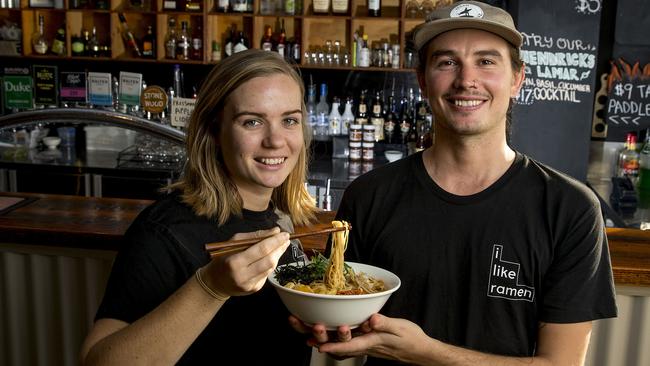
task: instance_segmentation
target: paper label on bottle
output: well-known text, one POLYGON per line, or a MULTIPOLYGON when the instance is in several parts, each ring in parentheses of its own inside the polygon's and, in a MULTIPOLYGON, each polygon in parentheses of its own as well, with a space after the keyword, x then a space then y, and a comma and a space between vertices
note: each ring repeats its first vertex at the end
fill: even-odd
POLYGON ((375 126, 374 135, 375 142, 376 141, 380 141, 384 140, 384 130, 383 128, 384 124, 384 120, 383 116, 378 118, 371 118, 371 124, 375 126))
POLYGON ((83 72, 60 72, 60 96, 62 101, 71 102, 86 102, 86 74, 83 72))
POLYGON ((111 82, 112 77, 110 73, 88 72, 88 100, 90 104, 102 106, 111 106, 113 103, 112 97, 111 82))
POLYGON ((363 48, 360 50, 359 59, 359 67, 369 67, 370 65, 370 52, 368 48, 363 48))
POLYGON ((345 13, 349 10, 348 9, 349 0, 332 0, 332 11, 335 13, 345 13))
POLYGON ((325 13, 329 11, 329 0, 314 0, 313 3, 313 11, 317 13, 325 13))
POLYGON ((57 66, 45 65, 34 65, 33 68, 34 96, 34 101, 36 105, 58 106, 58 93, 57 95, 58 77, 57 66))
POLYGON ((143 90, 141 94, 142 107, 144 110, 153 114, 158 114, 162 113, 165 109, 167 105, 167 95, 164 89, 160 86, 152 85, 143 90))
POLYGON ((237 53, 248 49, 243 43, 239 42, 233 48, 233 53, 237 53))
POLYGON ((119 87, 119 100, 121 104, 134 106, 136 105, 140 105, 140 99, 142 88, 142 74, 138 73, 124 72, 120 72, 119 77, 120 82, 119 87))
POLYGON ((32 80, 31 76, 13 75, 7 75, 3 77, 4 107, 10 109, 29 109, 33 108, 33 95, 32 80))
POLYGON ((48 44, 45 42, 41 42, 33 44, 33 48, 35 52, 36 53, 42 55, 46 54, 48 49, 48 44))
POLYGON ((171 117, 171 125, 175 127, 185 127, 189 122, 190 117, 195 106, 196 99, 190 98, 185 98, 175 97, 172 98, 171 117))

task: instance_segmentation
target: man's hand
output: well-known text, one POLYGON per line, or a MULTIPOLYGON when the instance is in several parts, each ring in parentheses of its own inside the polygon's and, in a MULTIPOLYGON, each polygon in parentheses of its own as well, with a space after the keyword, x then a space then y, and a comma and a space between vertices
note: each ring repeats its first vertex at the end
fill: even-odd
POLYGON ((323 324, 316 324, 312 328, 291 315, 289 322, 296 331, 306 334, 312 334, 313 337, 308 340, 308 345, 317 347, 321 353, 327 353, 335 359, 343 359, 365 355, 402 361, 406 362, 413 359, 414 353, 413 347, 419 344, 426 349, 431 345, 427 344, 432 340, 416 324, 403 319, 389 318, 379 314, 374 314, 358 328, 353 331, 347 326, 339 326, 336 332, 328 332, 323 324))
POLYGON ((387 317, 379 314, 374 314, 358 328, 359 334, 344 342, 329 342, 320 344, 318 351, 339 357, 355 357, 364 355, 395 360, 412 364, 418 349, 428 349, 432 340, 422 330, 419 326, 407 320, 387 317))

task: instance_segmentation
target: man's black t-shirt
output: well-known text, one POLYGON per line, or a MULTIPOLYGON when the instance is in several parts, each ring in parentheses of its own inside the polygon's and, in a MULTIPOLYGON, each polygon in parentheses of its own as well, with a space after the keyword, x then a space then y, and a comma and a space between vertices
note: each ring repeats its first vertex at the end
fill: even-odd
MULTIPOLYGON (((188 280, 201 267, 208 263, 210 257, 203 247, 206 243, 228 240, 236 233, 268 229, 278 225, 279 215, 271 207, 262 213, 244 210, 241 218, 234 217, 220 227, 214 221, 195 215, 190 207, 180 201, 178 195, 173 194, 153 204, 142 212, 127 231, 124 244, 115 260, 103 300, 96 315, 96 319, 111 318, 131 323, 145 315, 165 300, 188 280)), ((272 287, 268 283, 259 291, 251 295, 232 297, 226 302, 206 328, 183 356, 179 364, 195 365, 204 364, 221 364, 227 360, 243 365, 267 365, 273 361, 288 365, 309 365, 311 350, 305 343, 305 337, 292 329, 288 323, 288 312, 272 287)), ((280 264, 296 261, 303 253, 295 244, 288 248, 280 260, 280 264)))
MULTIPOLYGON (((468 196, 453 195, 440 188, 427 173, 420 153, 372 171, 358 178, 346 190, 337 217, 349 221, 352 227, 345 260, 372 264, 392 271, 400 277, 402 285, 391 297, 381 312, 391 317, 406 318, 420 325, 429 336, 444 342, 489 353, 516 356, 534 355, 539 322, 572 323, 617 316, 611 268, 603 221, 598 200, 587 187, 567 176, 519 154, 507 172, 484 191, 468 196)), ((370 359, 369 364, 380 364, 379 360, 370 359)))

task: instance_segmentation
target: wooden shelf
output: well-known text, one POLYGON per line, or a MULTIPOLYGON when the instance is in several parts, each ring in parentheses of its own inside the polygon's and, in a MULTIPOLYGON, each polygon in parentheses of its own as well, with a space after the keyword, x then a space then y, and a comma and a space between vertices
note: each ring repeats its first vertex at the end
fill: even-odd
MULTIPOLYGON (((39 14, 44 15, 46 37, 51 44, 57 29, 65 22, 67 56, 39 56, 38 58, 96 59, 122 61, 149 62, 153 59, 134 58, 123 39, 118 14, 124 13, 129 29, 140 44, 150 24, 153 28, 156 38, 156 53, 154 61, 194 64, 213 64, 210 58, 212 41, 217 41, 221 46, 222 58, 225 57, 223 46, 232 25, 246 34, 252 47, 257 48, 267 26, 275 27, 276 19, 284 20, 287 39, 295 39, 299 41, 301 52, 301 63, 305 62, 304 52, 315 46, 322 47, 328 41, 340 41, 342 47, 351 50, 355 32, 368 34, 368 44, 371 49, 374 42, 400 44, 400 67, 404 61, 406 33, 413 29, 422 19, 406 17, 405 6, 406 0, 382 0, 381 17, 370 17, 367 13, 366 0, 349 0, 348 12, 344 14, 329 13, 320 15, 313 13, 312 0, 302 0, 303 12, 295 15, 277 14, 260 14, 260 0, 253 0, 253 12, 234 12, 222 13, 215 11, 216 0, 203 0, 201 12, 188 12, 163 9, 163 0, 152 0, 149 8, 135 8, 129 4, 129 0, 110 0, 109 10, 67 8, 63 9, 29 8, 27 0, 21 0, 21 9, 0 9, 0 17, 19 24, 22 29, 22 55, 32 57, 31 37, 36 28, 36 20, 39 14), (169 60, 164 57, 164 41, 168 26, 168 19, 176 18, 177 31, 182 21, 187 21, 191 28, 201 25, 203 38, 203 58, 199 60, 169 60), (100 44, 110 46, 110 58, 71 57, 72 36, 83 36, 83 30, 91 31, 96 26, 100 44)), ((302 65, 307 68, 339 69, 365 71, 412 71, 412 69, 341 67, 326 67, 319 65, 302 65)), ((70 6, 72 1, 67 1, 65 6, 70 6)))

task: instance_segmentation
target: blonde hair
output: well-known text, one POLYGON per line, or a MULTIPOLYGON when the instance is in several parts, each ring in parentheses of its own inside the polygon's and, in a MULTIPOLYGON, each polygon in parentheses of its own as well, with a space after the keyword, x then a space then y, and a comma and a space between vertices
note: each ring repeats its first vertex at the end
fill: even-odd
POLYGON ((186 131, 186 147, 188 159, 181 179, 169 187, 181 191, 182 200, 193 208, 194 212, 198 215, 216 219, 220 225, 224 223, 233 215, 241 216, 243 203, 236 186, 228 174, 221 156, 222 152, 218 142, 222 124, 223 109, 230 94, 245 82, 254 78, 282 74, 291 77, 300 88, 302 104, 302 115, 303 145, 295 167, 282 184, 274 189, 271 198, 276 208, 288 214, 295 225, 305 225, 314 219, 316 209, 314 200, 309 194, 305 186, 309 156, 308 148, 311 141, 311 131, 307 123, 303 81, 297 71, 276 53, 254 49, 251 49, 226 58, 211 70, 201 88, 186 131))

